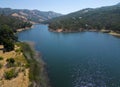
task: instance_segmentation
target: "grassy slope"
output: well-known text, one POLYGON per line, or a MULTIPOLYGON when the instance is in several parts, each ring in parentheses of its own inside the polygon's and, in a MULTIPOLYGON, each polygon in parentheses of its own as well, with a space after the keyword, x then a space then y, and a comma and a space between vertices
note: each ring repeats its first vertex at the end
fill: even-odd
POLYGON ((0 52, 0 57, 4 58, 1 60, 0 59, 0 63, 2 66, 0 69, 0 87, 9 87, 7 86, 12 87, 28 87, 30 82, 29 81, 29 77, 28 79, 29 73, 29 68, 26 68, 27 61, 26 60, 20 49, 21 48, 16 45, 15 48, 15 50, 8 52, 3 53, 1 49, 0 52), (18 72, 18 76, 13 78, 9 80, 6 80, 4 76, 5 72, 11 70, 12 69, 16 69, 14 70, 18 72), (12 67, 8 68, 6 67, 7 63, 6 60, 9 58, 14 58, 15 60, 15 65, 12 67))
POLYGON ((0 68, 0 87, 8 87, 9 84, 11 85, 9 87, 14 87, 12 86, 17 87, 50 87, 49 84, 48 78, 47 77, 47 73, 45 71, 45 65, 43 61, 41 60, 39 55, 33 48, 32 44, 28 43, 16 43, 15 50, 9 52, 3 53, 1 49, 0 52, 0 57, 4 57, 2 58, 4 59, 0 60, 0 64, 3 66, 0 68), (10 69, 14 69, 18 71, 18 76, 13 78, 9 80, 5 80, 4 75, 5 71, 12 70, 10 69), (14 58, 15 60, 15 66, 10 68, 7 68, 6 66, 7 62, 5 61, 9 58, 14 58))

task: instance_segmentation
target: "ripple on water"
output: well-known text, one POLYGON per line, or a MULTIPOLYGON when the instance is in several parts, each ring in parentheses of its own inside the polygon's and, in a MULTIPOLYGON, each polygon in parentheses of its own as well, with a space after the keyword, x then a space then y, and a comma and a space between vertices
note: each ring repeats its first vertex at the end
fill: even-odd
POLYGON ((100 63, 99 64, 97 60, 93 58, 94 59, 91 59, 83 63, 77 64, 72 67, 74 67, 72 71, 72 73, 73 73, 71 77, 72 77, 73 83, 72 81, 73 87, 107 87, 107 82, 109 81, 109 77, 107 75, 108 72, 105 70, 105 66, 100 63))

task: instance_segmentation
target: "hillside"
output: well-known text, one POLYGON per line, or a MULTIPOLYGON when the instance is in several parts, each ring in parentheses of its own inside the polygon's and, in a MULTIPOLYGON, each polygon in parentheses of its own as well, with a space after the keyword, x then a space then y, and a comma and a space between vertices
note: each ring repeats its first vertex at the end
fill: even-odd
POLYGON ((2 48, 4 47, 1 44, 0 47, 0 87, 50 87, 49 84, 47 74, 45 71, 45 65, 43 61, 41 60, 39 55, 34 49, 32 45, 34 43, 18 43, 18 41, 15 45, 15 46, 14 50, 7 52, 3 52, 2 48))
POLYGON ((33 25, 29 22, 24 22, 24 21, 14 17, 10 16, 0 15, 0 36, 1 34, 0 39, 0 45, 3 45, 4 47, 4 51, 10 51, 14 49, 14 44, 17 40, 17 38, 16 34, 15 34, 17 30, 22 28, 23 29, 30 27, 29 28, 33 25))
POLYGON ((32 10, 22 9, 18 9, 4 8, 0 8, 0 14, 12 16, 19 18, 25 21, 38 22, 36 23, 40 22, 50 19, 61 16, 61 14, 50 11, 46 12, 37 10, 32 10))
MULTIPOLYGON (((19 46, 15 45, 15 49, 12 51, 3 53, 1 49, 0 52, 0 87, 9 87, 7 86, 12 87, 28 87, 30 83, 30 79, 28 78, 29 76, 29 68, 25 66, 28 66, 28 63, 26 59, 25 58, 25 57, 21 51, 21 48, 19 46)), ((0 45, 0 49, 2 46, 3 45, 0 45)))
POLYGON ((3 25, 7 25, 8 26, 14 31, 15 31, 20 28, 31 27, 33 25, 29 22, 26 22, 18 18, 10 16, 0 15, 0 27, 3 25))
POLYGON ((93 29, 96 30, 103 30, 101 29, 108 30, 112 30, 116 32, 120 32, 120 19, 119 21, 120 17, 120 4, 119 4, 112 6, 108 6, 94 9, 90 8, 88 8, 72 13, 67 15, 52 19, 53 20, 46 21, 47 24, 48 22, 50 29, 55 30, 62 29, 62 31, 80 31, 93 29))
POLYGON ((2 14, 3 15, 0 15, 0 50, 0 87, 35 87, 49 87, 49 83, 47 77, 47 73, 45 71, 45 65, 44 63, 40 58, 39 54, 35 51, 34 50, 32 43, 26 43, 18 42, 17 39, 16 32, 18 28, 22 28, 31 27, 32 24, 30 22, 26 22, 18 18, 10 16, 6 16, 2 14))

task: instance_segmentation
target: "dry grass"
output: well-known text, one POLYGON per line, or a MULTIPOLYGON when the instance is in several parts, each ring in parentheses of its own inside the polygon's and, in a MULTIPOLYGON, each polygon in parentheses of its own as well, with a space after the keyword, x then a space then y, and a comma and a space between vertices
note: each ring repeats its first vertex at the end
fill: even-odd
POLYGON ((19 52, 20 47, 16 46, 15 45, 15 50, 10 52, 3 53, 1 49, 0 52, 0 56, 3 57, 3 60, 0 60, 0 64, 2 64, 2 68, 0 70, 0 87, 28 87, 30 82, 29 79, 29 70, 27 67, 26 69, 24 65, 28 63, 27 62, 24 56, 20 50, 19 52), (6 66, 7 62, 5 61, 9 58, 14 58, 16 63, 20 62, 21 64, 21 66, 17 66, 17 64, 15 67, 11 67, 14 68, 17 70, 19 70, 18 75, 16 78, 12 78, 11 80, 6 80, 4 77, 4 75, 5 71, 10 70, 8 69, 12 69, 11 68, 7 68, 6 66), (24 71, 18 69, 23 68, 24 68, 24 71), (17 50, 19 51, 16 51, 17 50))

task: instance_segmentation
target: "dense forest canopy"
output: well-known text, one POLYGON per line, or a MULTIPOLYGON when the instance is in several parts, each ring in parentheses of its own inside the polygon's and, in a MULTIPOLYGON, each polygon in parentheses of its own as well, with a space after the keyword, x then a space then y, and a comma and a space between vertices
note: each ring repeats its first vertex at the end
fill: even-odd
POLYGON ((102 30, 100 29, 113 30, 117 32, 120 32, 120 4, 116 4, 118 5, 104 7, 93 9, 89 8, 78 11, 67 15, 56 18, 53 19, 45 22, 46 23, 50 24, 49 25, 49 29, 50 28, 54 30, 58 29, 69 30, 78 30, 83 29, 81 30, 91 29, 102 30))

